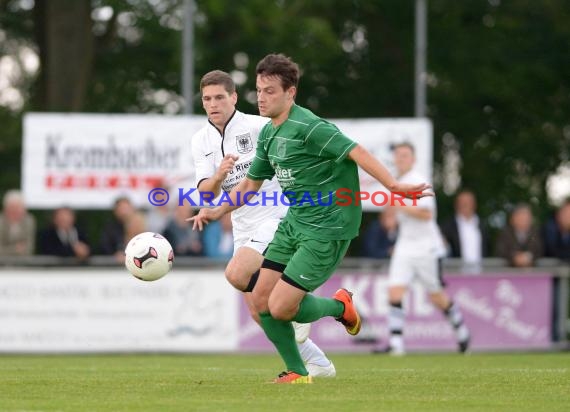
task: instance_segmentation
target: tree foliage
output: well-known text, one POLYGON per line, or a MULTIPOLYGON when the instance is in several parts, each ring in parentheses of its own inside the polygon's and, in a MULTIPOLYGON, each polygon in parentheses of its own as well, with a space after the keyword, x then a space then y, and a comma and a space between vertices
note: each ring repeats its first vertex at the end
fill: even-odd
POLYGON ((429 98, 429 109, 436 128, 436 152, 441 156, 444 145, 458 144, 462 162, 461 176, 463 184, 472 188, 479 194, 487 213, 510 203, 524 201, 531 202, 545 210, 546 202, 545 184, 547 178, 562 163, 568 161, 570 153, 570 77, 567 72, 570 65, 570 3, 563 1, 550 0, 541 2, 522 0, 514 2, 452 2, 441 0, 431 0, 430 5, 430 71, 433 75, 429 98), (440 138, 446 133, 447 140, 440 138))

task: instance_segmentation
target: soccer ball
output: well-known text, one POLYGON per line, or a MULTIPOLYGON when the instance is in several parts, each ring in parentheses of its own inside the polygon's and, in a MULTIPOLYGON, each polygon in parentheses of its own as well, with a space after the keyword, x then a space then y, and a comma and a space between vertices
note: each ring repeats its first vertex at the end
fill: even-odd
POLYGON ((126 246, 125 253, 125 265, 129 272, 135 277, 144 281, 153 281, 161 278, 167 274, 172 267, 174 257, 173 250, 168 240, 158 233, 148 232, 144 232, 133 237, 126 246))

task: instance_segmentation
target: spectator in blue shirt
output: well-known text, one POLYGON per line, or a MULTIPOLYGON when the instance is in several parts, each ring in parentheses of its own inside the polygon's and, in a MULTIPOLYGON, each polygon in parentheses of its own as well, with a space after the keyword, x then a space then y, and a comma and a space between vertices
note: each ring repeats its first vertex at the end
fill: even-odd
POLYGON ((377 218, 369 225, 364 234, 362 248, 364 257, 383 259, 388 258, 392 255, 393 248, 395 244, 397 236, 398 225, 396 217, 396 208, 387 207, 381 212, 379 212, 377 218))
POLYGON ((226 213, 219 221, 211 222, 204 231, 203 239, 205 256, 217 259, 224 259, 229 260, 233 255, 234 248, 231 215, 226 213))

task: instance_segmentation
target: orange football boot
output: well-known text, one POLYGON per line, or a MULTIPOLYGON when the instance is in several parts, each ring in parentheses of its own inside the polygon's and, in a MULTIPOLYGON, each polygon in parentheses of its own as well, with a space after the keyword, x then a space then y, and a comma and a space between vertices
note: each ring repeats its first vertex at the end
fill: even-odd
POLYGON ((341 317, 336 319, 344 325, 347 331, 351 335, 357 335, 361 328, 361 319, 357 311, 352 299, 352 293, 345 289, 338 289, 333 296, 333 299, 340 301, 344 304, 344 311, 341 317))

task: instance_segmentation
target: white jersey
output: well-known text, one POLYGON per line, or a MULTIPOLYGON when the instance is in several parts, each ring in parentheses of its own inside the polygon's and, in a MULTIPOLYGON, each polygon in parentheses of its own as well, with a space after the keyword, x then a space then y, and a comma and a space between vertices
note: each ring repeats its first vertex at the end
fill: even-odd
MULTIPOLYGON (((407 256, 430 256, 443 257, 445 254, 445 248, 442 237, 436 222, 436 205, 435 198, 427 196, 416 200, 416 207, 428 209, 432 212, 432 218, 428 220, 418 219, 402 212, 397 212, 397 217, 399 225, 397 241, 394 250, 394 255, 407 256)), ((412 170, 397 179, 402 183, 415 184, 424 183, 428 181, 422 175, 412 170)), ((409 206, 413 205, 413 199, 406 199, 405 203, 409 206)))
MULTIPOLYGON (((225 155, 232 154, 239 156, 232 171, 228 174, 222 183, 222 190, 228 192, 246 177, 249 168, 255 157, 258 138, 260 131, 270 119, 259 116, 245 114, 236 110, 226 125, 223 134, 210 122, 193 136, 191 142, 192 150, 196 171, 196 188, 202 180, 213 177, 220 165, 225 155)), ((281 201, 281 189, 275 177, 270 181, 265 181, 258 192, 268 192, 272 197, 277 196, 275 201, 269 197, 265 206, 261 204, 263 199, 259 196, 249 202, 260 202, 259 206, 250 206, 246 205, 232 212, 232 221, 234 233, 239 232, 251 231, 266 219, 280 219, 284 217, 288 209, 281 201)))

